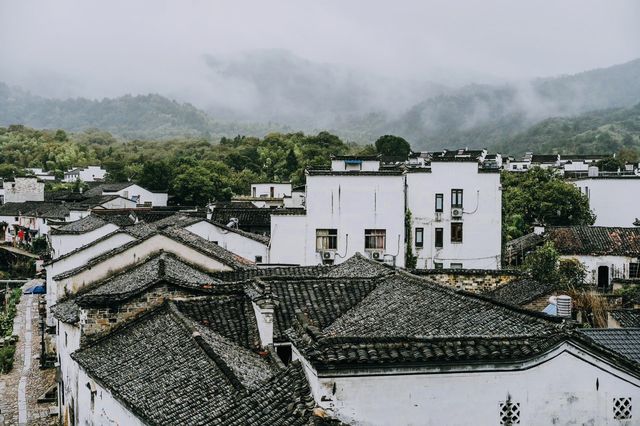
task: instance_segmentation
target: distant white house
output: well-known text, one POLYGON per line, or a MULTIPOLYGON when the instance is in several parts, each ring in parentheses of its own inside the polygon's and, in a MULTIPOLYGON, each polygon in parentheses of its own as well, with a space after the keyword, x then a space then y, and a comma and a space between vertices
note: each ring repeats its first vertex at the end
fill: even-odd
POLYGON ((292 190, 292 186, 290 182, 276 182, 274 183, 260 183, 251 185, 251 196, 254 197, 277 198, 283 198, 291 195, 292 190))
POLYGON ((632 174, 628 175, 602 174, 594 167, 591 175, 570 181, 589 199, 589 206, 596 216, 595 226, 608 226, 631 227, 640 216, 640 176, 632 174))
POLYGON ((133 201, 138 205, 142 206, 157 207, 167 206, 168 195, 167 192, 156 192, 150 191, 132 182, 101 184, 85 192, 85 195, 90 196, 99 196, 116 195, 133 201))
POLYGON ((78 180, 85 182, 90 182, 103 181, 105 178, 107 172, 99 166, 89 166, 85 168, 79 167, 71 169, 64 173, 64 182, 74 182, 78 180))
POLYGON ((38 181, 38 179, 34 177, 17 177, 12 181, 3 181, 4 197, 4 203, 21 203, 29 201, 44 201, 44 183, 38 181))
POLYGON ((27 168, 26 170, 33 174, 36 178, 42 181, 55 181, 56 179, 55 175, 51 172, 44 171, 42 168, 27 168))

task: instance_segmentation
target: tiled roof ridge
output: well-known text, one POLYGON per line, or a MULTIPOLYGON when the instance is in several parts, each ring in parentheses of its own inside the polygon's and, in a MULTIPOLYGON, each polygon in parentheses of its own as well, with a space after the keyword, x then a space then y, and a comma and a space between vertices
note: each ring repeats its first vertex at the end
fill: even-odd
MULTIPOLYGON (((216 367, 222 371, 229 382, 237 391, 242 392, 247 390, 240 380, 232 370, 216 352, 211 347, 202 336, 200 332, 194 325, 192 320, 188 319, 172 302, 163 302, 168 306, 168 310, 173 317, 178 320, 178 323, 189 333, 200 348, 216 366, 216 367)), ((228 340, 211 329, 211 332, 216 334, 220 338, 228 342, 228 340)), ((236 344, 231 342, 229 343, 236 344)))
MULTIPOLYGON (((617 352, 602 345, 586 333, 583 333, 579 330, 574 330, 571 334, 572 339, 579 344, 581 343, 594 350, 604 353, 609 360, 614 362, 617 366, 625 368, 630 373, 636 377, 640 378, 640 363, 623 356, 617 352)), ((594 330, 601 330, 606 331, 613 330, 621 332, 625 330, 630 331, 639 331, 640 328, 621 328, 619 329, 591 329, 594 330)), ((584 331, 589 331, 589 329, 585 329, 584 331)))
POLYGON ((426 284, 443 293, 456 294, 460 296, 476 299, 511 311, 524 316, 532 318, 537 320, 558 323, 562 322, 564 320, 559 317, 553 317, 543 313, 525 309, 518 306, 497 300, 483 294, 474 293, 469 291, 453 288, 439 284, 437 282, 426 279, 422 277, 416 276, 407 271, 399 270, 398 273, 403 276, 408 277, 416 283, 426 284))
POLYGON ((67 222, 63 225, 57 228, 50 229, 50 234, 55 235, 74 235, 87 233, 95 230, 110 223, 97 215, 90 214, 78 220, 71 222, 67 222), (102 222, 102 224, 96 228, 91 229, 87 231, 77 230, 69 230, 63 229, 72 225, 76 225, 82 221, 92 221, 90 220, 102 222))
POLYGON ((269 237, 262 235, 253 233, 239 229, 231 228, 220 222, 212 220, 204 219, 201 220, 222 228, 226 230, 251 239, 258 242, 268 245, 270 241, 269 237))
MULTIPOLYGON (((461 336, 441 335, 411 336, 335 336, 323 334, 315 337, 318 337, 314 340, 320 344, 333 343, 348 343, 356 341, 360 343, 395 343, 418 342, 458 342, 474 340, 491 341, 507 341, 537 339, 545 339, 554 336, 564 335, 569 336, 570 334, 564 330, 555 330, 543 333, 527 333, 511 335, 493 335, 489 336, 483 335, 465 335, 461 336)), ((304 328, 308 330, 309 326, 304 328)))

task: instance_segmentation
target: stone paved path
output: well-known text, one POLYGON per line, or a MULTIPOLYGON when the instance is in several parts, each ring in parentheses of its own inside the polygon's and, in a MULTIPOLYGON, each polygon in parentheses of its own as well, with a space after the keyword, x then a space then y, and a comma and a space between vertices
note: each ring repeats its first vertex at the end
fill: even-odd
MULTIPOLYGON (((41 370, 39 366, 39 360, 33 358, 40 354, 38 302, 42 295, 26 295, 22 294, 14 322, 14 331, 19 337, 12 371, 4 375, 0 375, 0 425, 53 425, 57 423, 57 417, 49 417, 49 410, 50 404, 40 404, 36 400, 55 383, 55 369, 41 370)), ((25 287, 31 286, 34 282, 28 282, 25 287)))

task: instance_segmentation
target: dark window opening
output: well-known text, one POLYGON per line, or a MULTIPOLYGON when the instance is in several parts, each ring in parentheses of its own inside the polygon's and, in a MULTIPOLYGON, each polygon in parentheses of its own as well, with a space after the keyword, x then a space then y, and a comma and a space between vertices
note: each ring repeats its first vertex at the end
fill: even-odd
POLYGON ((261 256, 255 256, 255 263, 262 263, 263 259, 263 257, 261 256))
POLYGON ((278 356, 282 361, 284 364, 288 366, 292 360, 292 349, 291 345, 281 345, 276 347, 276 352, 278 356))
POLYGON ((386 230, 374 229, 365 229, 365 250, 384 250, 386 241, 386 230))
POLYGON ((454 243, 462 243, 463 241, 463 223, 459 222, 455 222, 451 223, 451 242, 454 243))
POLYGON ((423 247, 424 241, 424 228, 416 228, 415 231, 415 247, 419 248, 423 247))
POLYGON ((632 278, 639 278, 640 276, 640 263, 630 263, 629 266, 629 277, 632 278))
POLYGON ((434 262, 434 269, 443 269, 443 263, 439 262, 434 262))
POLYGON ((443 246, 443 228, 436 228, 435 231, 435 247, 438 248, 442 248, 443 246))
POLYGON ((333 250, 337 250, 337 229, 316 229, 316 251, 333 250))
POLYGON ((443 212, 444 207, 443 206, 443 199, 444 195, 440 193, 436 194, 435 195, 435 212, 443 212))

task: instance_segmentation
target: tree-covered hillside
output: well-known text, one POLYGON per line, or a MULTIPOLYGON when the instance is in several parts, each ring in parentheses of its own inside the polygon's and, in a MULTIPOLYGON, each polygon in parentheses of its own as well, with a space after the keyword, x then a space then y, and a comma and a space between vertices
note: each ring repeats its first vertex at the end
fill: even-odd
POLYGON ((576 153, 580 154, 599 153, 616 153, 623 149, 628 149, 640 151, 640 103, 632 107, 603 110, 587 113, 572 117, 558 117, 545 120, 533 126, 519 134, 491 147, 501 153, 520 154, 529 151, 540 153, 576 153))

